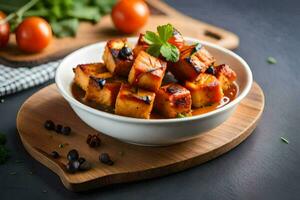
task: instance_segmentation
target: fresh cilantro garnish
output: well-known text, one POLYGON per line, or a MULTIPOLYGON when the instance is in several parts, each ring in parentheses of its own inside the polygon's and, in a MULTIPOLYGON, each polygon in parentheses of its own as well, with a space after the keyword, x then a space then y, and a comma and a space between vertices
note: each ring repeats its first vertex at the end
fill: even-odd
POLYGON ((9 151, 4 145, 0 145, 0 165, 5 163, 9 157, 9 151))
POLYGON ((169 38, 171 38, 173 34, 173 27, 170 23, 165 25, 159 26, 157 28, 157 33, 151 31, 147 31, 144 37, 145 42, 149 44, 150 46, 148 47, 147 52, 153 56, 157 57, 161 54, 167 61, 176 62, 179 60, 179 50, 177 47, 173 45, 168 42, 169 38))

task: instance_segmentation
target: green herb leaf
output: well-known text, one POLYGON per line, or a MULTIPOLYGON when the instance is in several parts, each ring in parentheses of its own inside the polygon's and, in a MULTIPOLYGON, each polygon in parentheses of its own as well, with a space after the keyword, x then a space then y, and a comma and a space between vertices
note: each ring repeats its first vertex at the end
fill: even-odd
POLYGON ((172 37, 173 33, 173 28, 171 24, 167 24, 167 25, 158 26, 157 29, 158 34, 151 31, 147 31, 144 37, 145 42, 149 44, 149 48, 148 46, 147 52, 153 56, 157 57, 161 54, 167 61, 176 62, 180 59, 179 58, 180 53, 178 48, 168 42, 169 38, 172 37))
POLYGON ((6 135, 5 135, 2 133, 0 133, 0 145, 4 145, 6 142, 6 135))
POLYGON ((267 60, 268 63, 271 64, 276 64, 277 62, 277 60, 273 57, 268 57, 267 60))
POLYGON ((160 49, 160 53, 165 57, 167 61, 176 62, 179 60, 179 50, 175 46, 168 43, 166 43, 162 45, 160 49))
POLYGON ((161 45, 162 43, 162 42, 158 35, 155 33, 151 31, 146 31, 146 35, 145 33, 144 38, 145 42, 151 45, 161 45))
POLYGON ((150 46, 147 50, 147 52, 151 55, 155 57, 158 57, 160 54, 161 45, 159 44, 152 44, 154 45, 150 45, 150 46))
POLYGON ((188 116, 187 114, 183 113, 178 113, 177 116, 177 118, 184 118, 188 116))
POLYGON ((69 19, 58 21, 52 21, 50 22, 52 29, 54 33, 57 37, 76 36, 77 28, 78 30, 79 23, 78 19, 74 18, 73 19, 69 19))
POLYGON ((172 38, 173 32, 173 28, 171 24, 167 24, 167 25, 158 26, 157 29, 158 34, 162 41, 166 42, 171 36, 172 38))
POLYGON ((289 142, 286 138, 282 137, 281 136, 281 140, 286 143, 289 144, 289 142))
POLYGON ((0 145, 0 164, 4 164, 8 159, 9 157, 9 151, 4 145, 0 145))

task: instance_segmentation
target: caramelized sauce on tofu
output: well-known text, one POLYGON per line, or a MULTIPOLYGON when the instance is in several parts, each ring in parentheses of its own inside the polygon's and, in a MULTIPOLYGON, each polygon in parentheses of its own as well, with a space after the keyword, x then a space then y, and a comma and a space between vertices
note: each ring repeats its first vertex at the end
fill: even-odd
MULTIPOLYGON (((238 85, 234 82, 228 89, 224 91, 224 96, 220 102, 209 105, 199 108, 192 109, 192 114, 193 116, 203 114, 217 109, 221 107, 222 107, 235 99, 238 93, 238 85)), ((74 83, 73 83, 71 87, 71 89, 72 93, 76 100, 86 105, 99 110, 111 113, 114 113, 114 110, 111 108, 104 107, 94 102, 90 101, 84 101, 85 91, 83 90, 78 86, 74 83)), ((151 115, 151 119, 163 119, 164 117, 152 111, 151 115)))

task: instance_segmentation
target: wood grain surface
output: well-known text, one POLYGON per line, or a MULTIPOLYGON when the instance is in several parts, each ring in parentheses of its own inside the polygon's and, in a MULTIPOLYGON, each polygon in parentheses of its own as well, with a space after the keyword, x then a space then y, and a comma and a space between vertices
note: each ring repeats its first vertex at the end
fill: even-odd
MULTIPOLYGON (((85 23, 81 23, 76 37, 74 38, 69 37, 60 39, 54 38, 51 44, 43 52, 35 54, 27 54, 20 51, 16 46, 15 37, 11 35, 8 47, 4 49, 0 49, 0 63, 13 67, 19 67, 32 66, 59 59, 77 49, 86 45, 101 41, 104 41, 112 38, 121 37, 126 37, 138 35, 138 33, 131 35, 123 35, 115 29, 111 20, 110 16, 104 16, 98 24, 85 23)), ((214 43, 230 49, 233 49, 237 47, 239 43, 238 37, 233 33, 206 23, 193 19, 181 13, 159 0, 149 0, 148 3, 151 9, 151 15, 147 24, 139 31, 142 32, 149 30, 156 30, 157 25, 169 23, 173 24, 183 35, 196 38, 214 43)))
POLYGON ((96 148, 90 148, 86 143, 87 134, 97 134, 98 132, 89 127, 77 117, 69 105, 58 92, 54 84, 47 87, 39 91, 29 98, 23 105, 19 111, 17 119, 17 127, 22 143, 30 155, 57 174, 61 179, 66 188, 75 191, 82 191, 112 184, 128 182, 157 177, 173 173, 198 165, 221 155, 230 150, 239 144, 249 136, 256 126, 262 114, 264 107, 264 95, 262 90, 257 83, 254 83, 250 92, 246 98, 242 101, 231 118, 218 127, 209 132, 201 135, 196 139, 170 146, 164 147, 146 147, 127 144, 100 133, 102 143, 100 147, 96 148), (69 150, 74 148, 78 150, 80 155, 84 157, 92 163, 92 169, 88 171, 74 174, 68 174, 65 170, 65 165, 67 162, 66 155, 69 150), (72 133, 68 136, 57 134, 53 131, 46 130, 43 126, 44 122, 49 119, 53 120, 55 123, 72 126, 72 133), (104 152, 109 153, 115 163, 112 167, 98 162, 99 155, 104 152), (61 156, 59 159, 52 159, 48 154, 54 150, 58 151, 61 156), (59 148, 59 144, 65 144, 65 148, 59 148))

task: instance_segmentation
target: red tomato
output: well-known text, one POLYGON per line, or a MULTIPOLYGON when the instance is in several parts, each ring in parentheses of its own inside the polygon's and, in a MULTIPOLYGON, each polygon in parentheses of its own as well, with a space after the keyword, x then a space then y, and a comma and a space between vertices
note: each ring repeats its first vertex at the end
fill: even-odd
POLYGON ((111 15, 113 22, 116 28, 125 33, 133 33, 137 31, 142 27, 144 26, 148 19, 150 12, 148 7, 146 3, 142 0, 121 0, 113 7, 111 15))
MULTIPOLYGON (((8 23, 5 23, 0 25, 0 48, 2 48, 6 46, 9 40, 10 32, 10 27, 8 23)), ((0 13, 0 22, 1 20, 6 18, 6 16, 1 10, 0 13)))
POLYGON ((39 17, 29 17, 24 20, 17 28, 16 33, 16 38, 18 46, 21 50, 26 52, 33 53, 39 52, 48 46, 52 38, 52 32, 51 27, 46 20, 43 19, 39 17))
POLYGON ((173 36, 167 41, 177 47, 180 50, 184 45, 184 41, 183 37, 180 32, 179 32, 174 28, 173 32, 173 36))

